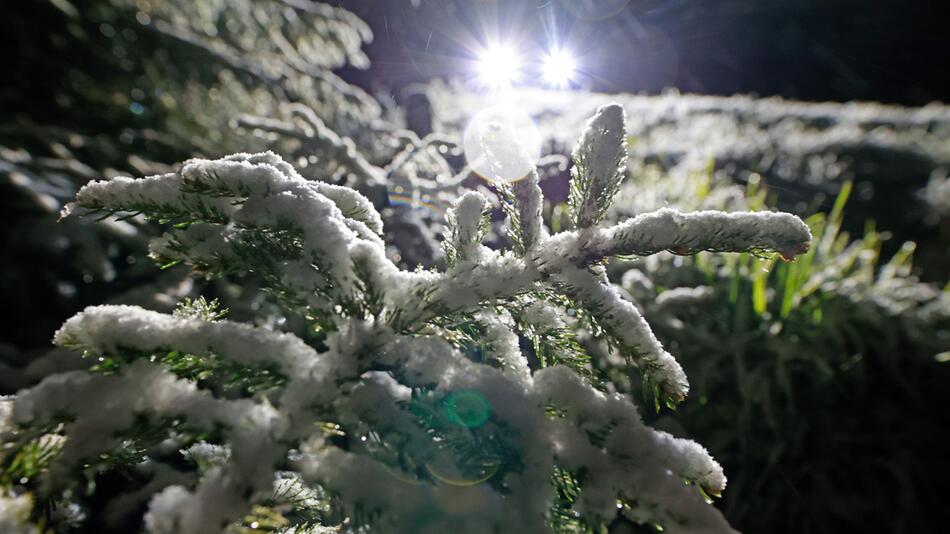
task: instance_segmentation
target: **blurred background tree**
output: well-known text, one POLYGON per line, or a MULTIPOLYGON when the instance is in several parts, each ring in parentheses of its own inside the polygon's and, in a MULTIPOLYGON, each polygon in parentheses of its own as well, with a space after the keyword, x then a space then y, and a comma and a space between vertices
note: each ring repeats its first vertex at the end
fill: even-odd
MULTIPOLYGON (((332 73, 343 64, 365 69, 369 62, 360 48, 373 37, 367 25, 348 11, 326 4, 292 0, 215 2, 103 0, 73 3, 66 0, 37 1, 8 6, 0 23, 4 49, 15 51, 4 65, 0 103, 0 187, 9 222, 0 231, 7 259, 0 268, 0 296, 14 309, 36 308, 36 314, 15 314, 1 326, 0 364, 23 365, 33 351, 48 349, 49 334, 63 318, 85 306, 154 280, 158 272, 143 259, 145 238, 153 232, 139 217, 98 226, 72 219, 57 223, 57 213, 83 183, 95 178, 168 172, 173 164, 195 156, 214 156, 271 148, 289 156, 307 177, 354 186, 375 200, 381 209, 389 204, 383 178, 396 169, 381 169, 408 145, 422 145, 412 132, 402 129, 402 116, 332 73), (278 129, 297 128, 299 137, 273 130, 278 129)), ((405 244, 402 260, 411 265, 434 262, 438 248, 416 212, 398 208, 383 211, 388 224, 401 230, 397 240, 405 244)), ((446 167, 439 154, 424 150, 410 159, 417 174, 446 167)), ((182 282, 183 275, 165 277, 159 295, 182 282)), ((153 307, 173 305, 144 295, 153 307)))

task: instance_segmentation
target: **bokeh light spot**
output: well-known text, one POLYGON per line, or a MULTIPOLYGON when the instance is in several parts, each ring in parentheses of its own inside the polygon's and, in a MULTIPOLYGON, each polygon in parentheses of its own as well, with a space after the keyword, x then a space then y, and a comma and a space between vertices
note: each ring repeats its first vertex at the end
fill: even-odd
POLYGON ((451 421, 467 428, 476 428, 484 424, 489 418, 491 414, 491 409, 490 404, 485 397, 476 391, 470 390, 462 390, 452 393, 445 398, 445 413, 447 418, 451 421))

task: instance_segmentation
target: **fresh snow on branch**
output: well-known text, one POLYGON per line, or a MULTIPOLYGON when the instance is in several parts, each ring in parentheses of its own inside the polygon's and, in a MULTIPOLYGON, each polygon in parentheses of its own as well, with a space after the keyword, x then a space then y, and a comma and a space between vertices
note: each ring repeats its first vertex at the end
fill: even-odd
POLYGON ((569 200, 574 224, 579 228, 586 228, 600 222, 606 213, 609 206, 618 191, 625 172, 627 155, 626 150, 625 113, 622 105, 612 103, 600 107, 588 124, 573 150, 572 155, 574 166, 571 171, 572 177, 569 200))
MULTIPOLYGON (((100 359, 94 370, 56 374, 14 398, 10 435, 45 427, 66 438, 42 480, 49 495, 68 488, 76 469, 129 445, 128 433, 173 422, 163 438, 197 467, 191 475, 156 478, 143 524, 151 533, 215 532, 261 508, 274 488, 287 486, 286 470, 297 472, 292 482, 332 504, 311 509, 316 524, 394 532, 547 531, 557 515, 605 525, 619 512, 634 521, 660 524, 669 532, 730 532, 723 518, 692 485, 716 496, 726 487, 722 469, 700 445, 646 427, 629 398, 600 391, 572 331, 580 321, 602 330, 652 388, 658 403, 675 404, 685 397, 689 386, 680 365, 659 343, 638 309, 605 280, 600 262, 610 256, 672 252, 772 250, 789 259, 806 250, 811 235, 799 219, 785 214, 657 211, 607 228, 597 227, 623 175, 623 112, 618 106, 604 106, 591 121, 578 146, 572 195, 578 229, 549 236, 541 218, 542 197, 535 172, 501 190, 515 249, 497 251, 484 246, 490 203, 477 191, 461 196, 448 212, 445 239, 447 270, 403 271, 385 255, 382 218, 367 199, 351 189, 306 180, 274 153, 239 154, 216 160, 189 160, 179 172, 141 179, 121 178, 91 183, 81 190, 71 211, 116 214, 134 211, 170 226, 151 248, 161 263, 185 262, 204 275, 254 275, 273 299, 306 324, 296 335, 219 319, 213 314, 164 314, 128 306, 93 306, 65 322, 54 342, 100 359), (565 501, 559 483, 579 486, 575 500, 565 501)), ((145 448, 143 463, 161 462, 145 448)))
POLYGON ((742 252, 747 251, 774 251, 781 255, 783 259, 790 260, 807 251, 811 236, 809 229, 798 217, 786 213, 758 212, 727 213, 716 211, 706 211, 691 213, 681 213, 672 209, 664 208, 652 213, 643 214, 612 227, 598 231, 590 242, 590 253, 596 258, 619 255, 631 255, 648 256, 664 250, 683 255, 704 251, 742 252))

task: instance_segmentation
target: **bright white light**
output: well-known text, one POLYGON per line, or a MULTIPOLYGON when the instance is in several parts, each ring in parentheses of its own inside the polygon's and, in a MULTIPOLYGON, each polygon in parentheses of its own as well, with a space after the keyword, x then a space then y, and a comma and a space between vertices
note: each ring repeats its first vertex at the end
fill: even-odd
POLYGON ((469 167, 479 175, 489 179, 513 182, 525 177, 533 170, 540 156, 542 140, 540 131, 529 115, 522 110, 505 104, 501 104, 481 110, 471 118, 463 137, 463 146, 469 167))
POLYGON ((545 57, 542 67, 542 73, 544 78, 549 84, 560 87, 566 86, 574 79, 576 63, 571 54, 566 51, 555 48, 545 57))
POLYGON ((504 46, 492 46, 483 51, 479 59, 478 69, 482 82, 491 87, 503 87, 509 85, 520 77, 520 60, 513 50, 504 46))

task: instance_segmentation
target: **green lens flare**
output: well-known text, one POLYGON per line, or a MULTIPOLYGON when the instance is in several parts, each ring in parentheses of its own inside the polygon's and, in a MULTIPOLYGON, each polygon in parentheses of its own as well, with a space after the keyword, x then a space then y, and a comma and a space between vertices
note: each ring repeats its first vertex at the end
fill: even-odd
POLYGON ((448 419, 467 428, 475 428, 484 424, 490 416, 491 410, 489 402, 478 392, 471 390, 462 390, 453 393, 446 397, 445 401, 445 411, 448 419))

